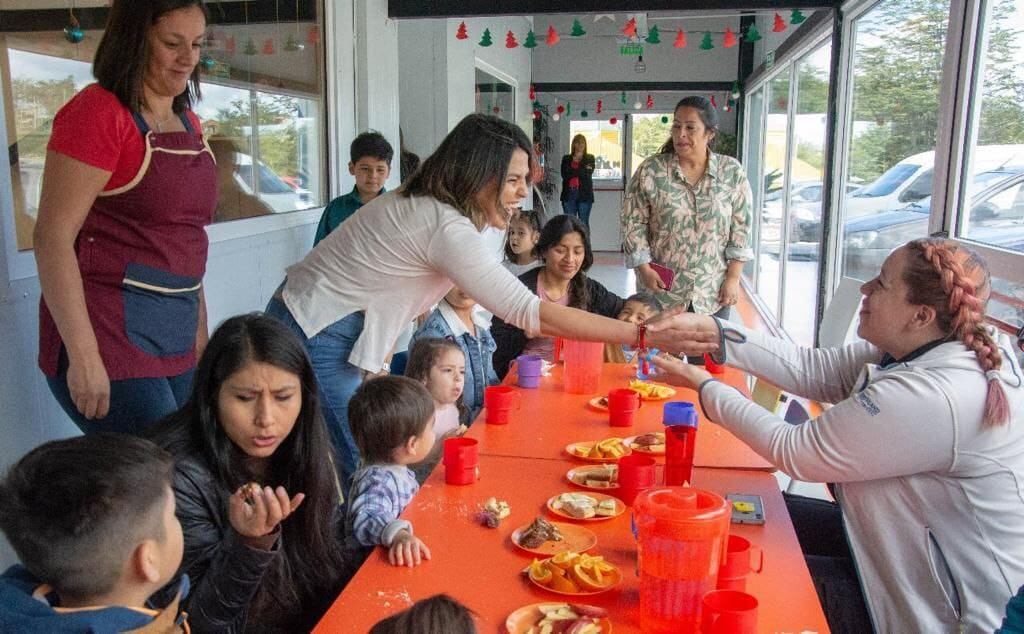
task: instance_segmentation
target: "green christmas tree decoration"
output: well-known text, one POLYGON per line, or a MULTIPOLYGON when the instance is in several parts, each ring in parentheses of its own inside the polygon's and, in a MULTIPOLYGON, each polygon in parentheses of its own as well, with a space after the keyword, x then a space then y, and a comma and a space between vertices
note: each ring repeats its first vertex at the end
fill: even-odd
POLYGON ((569 101, 566 105, 566 110, 565 112, 566 116, 570 116, 572 109, 572 105, 569 101))
POLYGON ((791 13, 790 22, 791 25, 798 25, 806 20, 806 16, 801 13, 799 9, 793 9, 791 13))
POLYGON ((712 36, 710 32, 705 32, 704 34, 699 48, 703 50, 712 50, 714 47, 712 40, 712 36))
POLYGON ((668 123, 668 115, 663 115, 665 114, 661 115, 661 122, 664 123, 668 123))
POLYGON ((243 52, 247 55, 257 55, 257 49, 253 38, 250 37, 246 42, 243 52))
POLYGON ((535 34, 531 29, 527 35, 522 45, 523 47, 531 49, 536 47, 537 45, 535 34))
POLYGON ((763 39, 759 32, 755 24, 751 23, 748 28, 745 35, 745 41, 749 43, 753 43, 763 39))
POLYGON ((581 110, 580 114, 581 118, 587 118, 589 115, 588 111, 584 109, 585 110, 581 110))
POLYGON ((478 44, 479 46, 484 47, 488 47, 493 44, 492 37, 490 33, 489 28, 485 28, 484 32, 481 39, 478 44))
POLYGON ((661 43, 660 37, 660 33, 657 25, 653 25, 649 30, 646 42, 650 44, 657 44, 661 43))
POLYGON ((620 102, 624 105, 626 105, 627 101, 627 99, 625 91, 622 91, 620 97, 620 102))
POLYGON ((286 42, 284 46, 284 49, 289 52, 293 52, 301 50, 301 48, 295 37, 293 35, 289 34, 286 39, 286 42))
POLYGON ((586 31, 583 29, 582 25, 578 19, 574 19, 570 35, 574 37, 579 37, 585 35, 586 31))

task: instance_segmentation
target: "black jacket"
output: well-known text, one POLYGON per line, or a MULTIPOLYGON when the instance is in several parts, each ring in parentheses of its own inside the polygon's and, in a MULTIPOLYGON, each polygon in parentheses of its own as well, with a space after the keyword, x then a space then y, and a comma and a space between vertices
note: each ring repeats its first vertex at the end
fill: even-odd
POLYGON ((572 168, 572 154, 563 155, 561 166, 562 187, 560 201, 566 201, 569 194, 568 180, 574 176, 579 179, 579 200, 585 202, 594 202, 594 198, 592 176, 595 169, 595 157, 589 153, 584 155, 577 168, 572 168))
MULTIPOLYGON (((521 354, 528 340, 524 331, 495 317, 492 322, 491 333, 495 340, 497 347, 493 355, 493 365, 498 376, 502 378, 507 374, 511 361, 521 354)), ((584 308, 589 312, 616 319, 625 302, 622 298, 608 290, 598 282, 588 277, 586 281, 589 294, 589 306, 584 308)), ((544 267, 539 267, 522 274, 519 278, 533 293, 537 295, 538 276, 544 267)))
MULTIPOLYGON (((232 527, 228 517, 228 502, 232 492, 221 486, 202 458, 197 454, 177 457, 173 487, 176 499, 176 514, 181 523, 184 535, 184 554, 179 572, 189 574, 192 589, 184 603, 193 633, 214 632, 239 633, 249 631, 273 631, 277 629, 257 622, 247 624, 250 607, 264 576, 283 554, 281 534, 271 550, 262 550, 246 545, 232 527)), ((276 614, 267 616, 277 623, 291 617, 294 628, 308 616, 301 606, 282 603, 276 607, 276 614)), ((339 510, 336 518, 340 535, 343 528, 343 513, 339 510)))

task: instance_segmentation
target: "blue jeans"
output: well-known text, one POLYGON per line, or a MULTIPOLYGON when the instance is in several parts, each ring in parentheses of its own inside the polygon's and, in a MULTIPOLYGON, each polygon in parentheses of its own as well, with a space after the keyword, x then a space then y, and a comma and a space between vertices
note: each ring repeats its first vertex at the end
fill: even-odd
POLYGON ((333 323, 311 338, 307 337, 286 306, 280 299, 272 298, 268 304, 265 312, 288 326, 302 341, 309 355, 318 383, 318 394, 323 414, 334 450, 336 468, 346 496, 349 489, 352 477, 359 465, 360 455, 350 428, 348 418, 348 405, 352 396, 363 380, 363 370, 347 361, 356 341, 362 332, 364 323, 364 312, 353 313, 333 323))
POLYGON ((112 432, 140 436, 154 423, 178 410, 189 397, 192 385, 194 370, 189 370, 176 376, 169 377, 114 380, 110 382, 110 406, 107 415, 100 419, 87 419, 79 412, 72 399, 67 383, 68 358, 62 349, 60 356, 57 377, 46 377, 51 392, 72 421, 83 433, 112 432))
POLYGON ((563 214, 577 216, 589 229, 589 223, 590 213, 593 205, 593 201, 583 201, 579 200, 579 190, 569 188, 567 200, 562 201, 563 214))

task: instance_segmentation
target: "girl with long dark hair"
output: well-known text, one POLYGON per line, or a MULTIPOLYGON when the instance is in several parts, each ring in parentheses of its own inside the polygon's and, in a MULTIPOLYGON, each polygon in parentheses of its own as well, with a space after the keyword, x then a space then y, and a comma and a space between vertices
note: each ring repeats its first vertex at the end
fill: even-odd
POLYGON ((327 432, 319 410, 316 377, 301 342, 277 320, 257 313, 229 318, 214 333, 198 365, 191 395, 184 407, 154 428, 153 439, 176 457, 175 489, 178 515, 184 529, 185 547, 181 571, 190 576, 192 587, 185 604, 194 632, 292 631, 311 627, 338 591, 345 570, 341 536, 342 518, 330 456, 327 432))

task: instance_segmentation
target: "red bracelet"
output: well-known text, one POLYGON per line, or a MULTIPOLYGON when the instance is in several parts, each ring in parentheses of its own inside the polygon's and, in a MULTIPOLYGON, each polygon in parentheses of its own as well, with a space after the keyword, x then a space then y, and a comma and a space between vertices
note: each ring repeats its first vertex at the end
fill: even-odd
POLYGON ((638 350, 642 351, 646 351, 646 332, 647 326, 646 321, 641 321, 637 326, 637 339, 634 347, 638 350))

